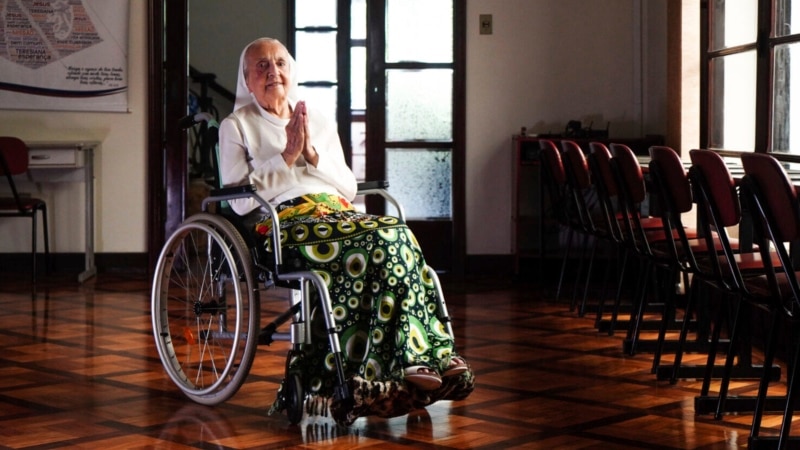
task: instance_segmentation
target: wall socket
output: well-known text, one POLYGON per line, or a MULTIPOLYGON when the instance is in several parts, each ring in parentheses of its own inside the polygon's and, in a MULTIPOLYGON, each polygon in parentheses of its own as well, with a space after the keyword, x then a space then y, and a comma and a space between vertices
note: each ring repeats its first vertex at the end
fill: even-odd
POLYGON ((481 35, 491 35, 493 31, 492 18, 492 14, 481 14, 479 17, 479 27, 481 35))

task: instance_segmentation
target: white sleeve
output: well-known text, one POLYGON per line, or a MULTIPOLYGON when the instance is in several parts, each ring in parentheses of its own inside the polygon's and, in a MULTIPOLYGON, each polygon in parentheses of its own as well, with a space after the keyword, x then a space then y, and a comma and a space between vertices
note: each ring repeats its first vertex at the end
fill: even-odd
MULTIPOLYGON (((247 147, 241 127, 235 116, 230 116, 222 121, 220 125, 220 168, 222 185, 226 187, 254 184, 259 195, 268 201, 283 190, 290 183, 294 177, 279 152, 265 161, 257 167, 252 167, 252 157, 248 152, 247 147)), ((235 199, 229 202, 233 210, 240 215, 244 215, 260 206, 258 202, 252 198, 235 199)))

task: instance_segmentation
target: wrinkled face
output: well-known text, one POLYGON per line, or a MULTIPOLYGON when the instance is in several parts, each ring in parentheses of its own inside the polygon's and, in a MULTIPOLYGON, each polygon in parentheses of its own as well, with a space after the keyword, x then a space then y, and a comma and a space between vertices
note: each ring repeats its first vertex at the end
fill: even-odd
POLYGON ((281 103, 286 101, 291 79, 289 57, 288 52, 284 46, 278 42, 265 41, 254 44, 247 50, 245 57, 245 67, 244 76, 248 88, 254 95, 260 105, 266 109, 270 109, 281 103))

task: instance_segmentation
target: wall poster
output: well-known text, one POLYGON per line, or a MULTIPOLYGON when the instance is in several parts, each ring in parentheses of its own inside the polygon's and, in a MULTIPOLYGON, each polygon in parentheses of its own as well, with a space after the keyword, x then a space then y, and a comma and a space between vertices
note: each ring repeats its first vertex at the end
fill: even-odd
POLYGON ((0 109, 17 109, 125 112, 128 107, 128 69, 127 65, 129 0, 0 0, 0 109))

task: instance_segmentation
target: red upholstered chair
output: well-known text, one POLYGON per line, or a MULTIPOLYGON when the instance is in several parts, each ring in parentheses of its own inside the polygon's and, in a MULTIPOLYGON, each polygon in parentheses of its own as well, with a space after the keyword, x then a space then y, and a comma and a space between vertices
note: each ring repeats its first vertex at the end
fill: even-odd
MULTIPOLYGON (((592 182, 594 186, 610 239, 615 243, 618 253, 617 259, 621 261, 618 267, 618 278, 616 295, 610 318, 605 325, 603 321, 603 316, 605 305, 604 293, 600 294, 596 318, 596 325, 602 332, 605 326, 609 335, 613 334, 618 324, 618 317, 621 309, 622 295, 625 285, 625 276, 627 266, 632 250, 627 244, 626 230, 624 225, 626 214, 620 203, 618 182, 613 172, 611 165, 612 156, 607 146, 599 142, 591 142, 588 160, 592 182)), ((660 217, 640 217, 639 221, 646 231, 661 230, 662 226, 660 217)), ((606 269, 611 269, 609 264, 606 269)))
MULTIPOLYGON (((611 149, 613 156, 611 164, 617 183, 626 245, 629 249, 640 261, 640 268, 630 325, 626 342, 627 352, 632 355, 636 352, 640 334, 644 321, 645 311, 649 304, 649 282, 653 279, 661 284, 655 293, 669 292, 675 289, 676 276, 685 268, 676 265, 669 247, 672 238, 676 238, 679 233, 684 234, 687 239, 697 239, 697 230, 683 228, 673 223, 665 223, 664 217, 661 217, 662 229, 658 231, 651 231, 646 227, 641 207, 648 195, 643 171, 633 151, 627 145, 611 143, 611 149), (667 277, 656 277, 663 272, 667 272, 667 277)), ((669 310, 671 303, 665 303, 661 323, 673 316, 673 311, 669 310)), ((659 353, 663 343, 658 340, 653 348, 656 355, 654 362, 654 371, 658 363, 659 353)), ((678 173, 679 178, 668 182, 682 182, 688 190, 688 182, 684 174, 678 173)), ((692 199, 689 194, 689 207, 692 199)), ((684 209, 683 202, 680 210, 684 209)))
POLYGON ((29 217, 32 222, 32 281, 36 282, 37 270, 36 266, 37 254, 37 213, 41 211, 42 219, 45 252, 45 269, 49 268, 49 247, 46 204, 43 200, 36 198, 21 196, 16 187, 13 176, 26 173, 28 169, 29 151, 27 145, 20 139, 13 137, 0 137, 0 175, 4 176, 10 190, 10 196, 0 197, 0 217, 29 217))
MULTIPOLYGON (((657 373, 668 326, 677 309, 675 300, 676 294, 674 284, 681 276, 686 286, 686 303, 691 305, 693 298, 697 297, 702 273, 698 266, 698 260, 704 253, 706 241, 696 239, 697 231, 683 223, 684 216, 693 210, 693 197, 691 187, 683 163, 675 150, 666 146, 652 146, 649 150, 650 155, 649 172, 653 191, 657 200, 662 221, 663 241, 661 245, 650 247, 650 257, 657 264, 666 269, 668 275, 664 280, 664 311, 653 363, 653 371, 657 373)), ((682 329, 686 330, 691 318, 691 311, 685 308, 682 329)), ((676 360, 680 359, 682 348, 678 348, 676 360)), ((698 335, 702 336, 706 330, 699 330, 698 335)))
MULTIPOLYGON (((766 283, 770 288, 765 297, 772 301, 771 308, 773 321, 769 329, 764 358, 765 368, 770 366, 776 353, 777 335, 776 331, 781 323, 791 324, 790 328, 797 328, 800 315, 800 283, 789 252, 789 247, 800 240, 800 205, 795 187, 779 161, 771 155, 762 153, 742 153, 741 158, 745 173, 741 183, 743 200, 753 217, 755 236, 764 260, 770 260, 770 248, 775 249, 782 263, 776 268, 764 263, 766 283)), ((791 359, 787 364, 787 378, 788 388, 784 402, 783 419, 777 448, 786 448, 788 441, 798 388, 798 373, 800 369, 800 345, 793 339, 788 354, 791 359)), ((758 441, 771 439, 759 435, 762 418, 767 401, 767 393, 770 380, 765 370, 759 386, 750 437, 751 448, 759 447, 758 441)))
MULTIPOLYGON (((620 231, 612 229, 607 217, 603 214, 603 205, 599 201, 595 186, 592 182, 588 162, 583 150, 576 142, 569 140, 561 140, 562 152, 567 182, 572 202, 576 205, 577 226, 585 239, 578 265, 578 282, 583 271, 584 264, 588 263, 585 273, 585 284, 583 288, 583 296, 578 309, 579 316, 583 316, 585 312, 590 283, 598 246, 601 242, 615 244, 616 240, 614 234, 620 231), (586 258, 586 250, 590 250, 589 258, 586 258)), ((572 302, 573 310, 577 303, 578 283, 576 281, 572 302)))
MULTIPOLYGON (((743 216, 740 199, 735 181, 722 157, 715 152, 707 150, 690 150, 692 164, 689 175, 698 209, 698 219, 710 250, 712 244, 708 239, 714 237, 714 252, 708 252, 700 267, 704 280, 730 300, 729 308, 719 307, 713 332, 700 395, 695 400, 696 413, 701 414, 713 411, 718 419, 724 412, 741 412, 752 409, 752 397, 738 396, 727 401, 727 393, 730 380, 736 378, 755 378, 761 376, 765 367, 752 365, 752 348, 749 337, 749 322, 752 315, 741 310, 749 304, 757 308, 771 309, 769 298, 770 293, 766 281, 763 257, 757 245, 751 250, 737 249, 738 241, 729 236, 729 230, 740 226, 743 216), (709 395, 711 377, 723 323, 722 313, 731 310, 729 322, 729 346, 718 395, 714 397, 709 395)), ((775 267, 781 267, 777 253, 771 252, 771 264, 775 267)), ((773 380, 780 377, 780 367, 774 366, 770 368, 773 380)), ((675 381, 677 367, 680 363, 680 353, 675 361, 675 367, 671 382, 675 381)), ((685 330, 682 330, 681 341, 685 340, 685 330)), ((686 307, 687 311, 693 306, 689 302, 686 307)))
MULTIPOLYGON (((578 222, 575 207, 569 194, 565 169, 560 151, 553 141, 544 139, 540 143, 540 154, 542 174, 545 187, 549 194, 549 210, 550 214, 560 226, 567 229, 567 241, 563 256, 562 265, 555 296, 556 301, 560 298, 574 232, 578 222)), ((545 249, 541 248, 541 254, 546 255, 545 249)))

